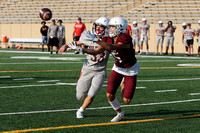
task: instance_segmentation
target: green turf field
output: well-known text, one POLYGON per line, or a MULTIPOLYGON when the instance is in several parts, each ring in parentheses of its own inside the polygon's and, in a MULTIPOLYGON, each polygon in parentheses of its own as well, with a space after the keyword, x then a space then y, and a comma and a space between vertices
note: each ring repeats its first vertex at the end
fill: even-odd
MULTIPOLYGON (((11 132, 16 133, 21 132, 54 133, 66 133, 70 132, 75 133, 79 132, 82 133, 109 133, 113 132, 134 133, 196 133, 200 132, 200 58, 182 56, 184 55, 166 56, 142 55, 137 57, 141 70, 138 76, 137 89, 134 97, 131 103, 127 105, 124 104, 120 95, 120 90, 116 93, 125 113, 125 118, 122 122, 116 123, 110 123, 110 120, 115 116, 115 112, 111 109, 106 97, 106 88, 107 78, 105 85, 97 96, 93 103, 84 113, 85 119, 76 119, 75 115, 76 111, 81 105, 82 101, 76 100, 75 93, 75 85, 79 77, 80 71, 86 55, 77 55, 71 54, 65 55, 51 55, 48 53, 38 53, 35 50, 29 53, 22 53, 28 50, 15 50, 19 53, 4 50, 0 50, 0 132, 11 132)), ((110 56, 108 63, 108 77, 114 62, 114 58, 110 56)))

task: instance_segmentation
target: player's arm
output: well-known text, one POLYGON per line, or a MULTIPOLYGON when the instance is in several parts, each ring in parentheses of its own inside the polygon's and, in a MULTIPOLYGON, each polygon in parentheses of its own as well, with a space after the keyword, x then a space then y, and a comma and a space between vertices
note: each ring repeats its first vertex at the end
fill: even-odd
POLYGON ((168 25, 165 29, 164 31, 166 32, 169 27, 169 23, 168 25))
POLYGON ((141 36, 141 28, 139 28, 139 37, 138 37, 140 40, 141 36))
POLYGON ((120 42, 117 44, 111 44, 106 42, 100 41, 95 42, 104 48, 104 49, 109 51, 110 52, 112 50, 118 50, 126 48, 128 48, 126 49, 130 48, 130 45, 126 44, 124 44, 120 42))
POLYGON ((148 36, 148 40, 150 40, 150 31, 148 27, 147 32, 148 36))
POLYGON ((184 31, 182 34, 182 44, 184 41, 184 31))
POLYGON ((175 29, 171 24, 170 27, 173 33, 174 31, 175 33, 175 29))
POLYGON ((91 49, 83 48, 82 50, 83 52, 88 54, 95 55, 102 53, 106 50, 105 49, 101 47, 99 47, 95 49, 91 49))

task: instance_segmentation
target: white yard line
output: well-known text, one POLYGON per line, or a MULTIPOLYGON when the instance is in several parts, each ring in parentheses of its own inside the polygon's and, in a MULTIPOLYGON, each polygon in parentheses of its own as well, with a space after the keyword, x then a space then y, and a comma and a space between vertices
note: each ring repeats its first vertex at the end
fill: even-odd
POLYGON ((40 83, 53 82, 59 82, 61 80, 43 80, 41 81, 36 81, 40 83))
POLYGON ((17 81, 18 80, 20 81, 21 80, 32 80, 36 78, 20 78, 18 79, 14 79, 12 79, 17 81))
POLYGON ((163 79, 149 80, 136 80, 139 82, 156 82, 169 81, 182 81, 195 80, 200 80, 200 78, 188 78, 186 79, 163 79))
MULTIPOLYGON (((134 107, 145 106, 160 105, 172 104, 179 103, 184 103, 195 102, 200 101, 200 99, 190 99, 188 100, 172 101, 167 102, 151 103, 138 104, 126 105, 122 105, 120 106, 124 108, 127 107, 134 107)), ((76 111, 79 109, 61 109, 59 110, 49 110, 37 111, 21 112, 4 113, 0 113, 0 116, 15 115, 31 114, 46 113, 64 112, 76 111)), ((91 108, 87 108, 87 110, 94 110, 109 109, 113 107, 109 106, 106 106, 108 107, 99 107, 91 108)))
POLYGON ((177 64, 177 66, 186 66, 189 67, 187 66, 191 67, 195 67, 193 66, 197 67, 195 66, 200 66, 200 64, 192 63, 194 64, 177 64))
POLYGON ((158 90, 153 92, 174 92, 178 90, 176 89, 172 89, 174 90, 158 90))
POLYGON ((194 95, 200 95, 200 93, 190 93, 189 95, 193 96, 194 95))
POLYGON ((0 79, 5 78, 10 78, 12 76, 0 76, 0 79))

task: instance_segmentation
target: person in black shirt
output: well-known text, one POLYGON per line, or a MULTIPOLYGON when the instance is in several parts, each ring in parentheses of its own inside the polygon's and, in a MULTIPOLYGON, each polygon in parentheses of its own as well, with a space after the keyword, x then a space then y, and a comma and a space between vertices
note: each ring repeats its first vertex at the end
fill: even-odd
POLYGON ((41 22, 42 26, 40 30, 40 31, 42 35, 42 51, 44 51, 44 45, 46 42, 47 45, 48 50, 47 48, 48 52, 49 51, 49 47, 48 43, 47 32, 49 27, 45 25, 47 24, 45 23, 47 22, 43 21, 41 22))

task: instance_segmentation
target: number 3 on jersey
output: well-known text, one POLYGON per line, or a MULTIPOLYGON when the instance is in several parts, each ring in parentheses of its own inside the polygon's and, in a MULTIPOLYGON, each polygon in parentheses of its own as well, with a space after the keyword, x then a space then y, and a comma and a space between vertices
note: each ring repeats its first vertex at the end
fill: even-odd
POLYGON ((91 59, 93 62, 102 62, 105 58, 106 55, 105 50, 104 52, 99 54, 95 55, 92 56, 91 59))

